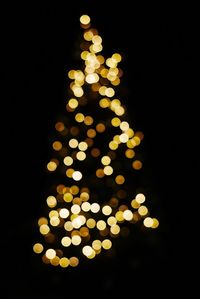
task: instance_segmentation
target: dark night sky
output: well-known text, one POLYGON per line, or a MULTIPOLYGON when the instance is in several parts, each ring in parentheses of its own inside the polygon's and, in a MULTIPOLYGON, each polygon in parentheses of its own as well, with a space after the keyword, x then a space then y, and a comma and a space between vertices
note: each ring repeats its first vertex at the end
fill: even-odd
POLYGON ((196 27, 195 10, 190 7, 160 6, 130 6, 130 1, 121 1, 113 10, 106 7, 108 1, 77 1, 69 6, 60 4, 36 5, 35 3, 18 6, 6 7, 3 11, 2 57, 3 73, 5 79, 3 99, 5 106, 3 125, 4 147, 6 148, 5 165, 6 181, 3 187, 5 194, 3 199, 5 220, 2 230, 6 228, 1 240, 3 271, 2 289, 7 291, 8 295, 13 294, 27 298, 31 295, 43 298, 52 298, 55 294, 66 299, 71 289, 76 288, 76 293, 84 298, 93 298, 94 292, 106 298, 128 293, 145 295, 149 294, 161 298, 167 293, 190 290, 187 284, 188 274, 192 276, 191 258, 186 253, 193 245, 189 224, 193 223, 194 211, 193 202, 198 188, 193 179, 197 160, 195 141, 197 132, 197 114, 195 88, 197 80, 195 76, 196 27), (126 102, 133 124, 144 133, 145 137, 142 147, 145 163, 145 167, 143 181, 154 199, 152 210, 160 220, 160 226, 157 231, 149 234, 137 233, 135 237, 128 239, 126 245, 118 248, 117 256, 113 259, 99 260, 79 268, 62 271, 42 265, 31 251, 34 240, 34 224, 43 207, 42 198, 46 181, 45 165, 49 152, 49 137, 57 116, 62 110, 66 87, 66 74, 77 62, 73 54, 75 48, 79 46, 76 39, 80 36, 79 17, 83 12, 91 16, 93 26, 98 29, 103 41, 105 55, 111 55, 115 52, 122 53, 124 59, 120 66, 124 72, 123 84, 128 92, 126 102), (149 272, 153 273, 148 278, 144 275, 149 272), (94 288, 93 293, 88 288, 94 288))

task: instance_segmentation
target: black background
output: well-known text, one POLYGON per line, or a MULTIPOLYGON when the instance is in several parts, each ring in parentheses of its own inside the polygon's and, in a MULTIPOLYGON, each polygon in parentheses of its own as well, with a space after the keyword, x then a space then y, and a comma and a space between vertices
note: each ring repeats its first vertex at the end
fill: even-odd
POLYGON ((161 299, 167 294, 186 292, 194 293, 193 275, 196 257, 194 253, 196 246, 193 237, 196 215, 198 218, 197 201, 199 188, 195 181, 197 158, 196 144, 198 116, 196 88, 196 25, 195 8, 171 5, 136 5, 124 0, 118 3, 105 1, 77 1, 73 3, 37 5, 33 2, 28 4, 8 5, 2 11, 2 64, 3 80, 2 109, 2 167, 3 181, 2 188, 2 225, 1 248, 2 275, 1 288, 14 298, 19 296, 45 298, 67 298, 73 292, 75 298, 112 297, 128 297, 152 295, 161 299), (33 253, 35 222, 42 210, 44 189, 46 185, 46 173, 45 168, 50 149, 49 138, 57 116, 62 112, 66 89, 68 70, 79 67, 73 51, 79 46, 80 31, 79 17, 85 13, 90 15, 94 27, 98 29, 103 39, 104 53, 108 56, 117 51, 123 55, 121 66, 124 72, 123 82, 126 96, 124 100, 127 107, 134 126, 143 131, 145 136, 142 147, 144 158, 143 182, 152 198, 151 209, 160 221, 159 229, 150 234, 140 232, 126 241, 124 247, 118 247, 116 256, 112 259, 106 258, 83 265, 78 268, 61 270, 43 265, 33 253))

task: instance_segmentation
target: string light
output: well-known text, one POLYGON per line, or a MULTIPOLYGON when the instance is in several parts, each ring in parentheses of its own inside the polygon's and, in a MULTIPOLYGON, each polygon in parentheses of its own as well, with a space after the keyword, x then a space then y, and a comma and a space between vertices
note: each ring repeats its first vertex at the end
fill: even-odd
POLYGON ((105 58, 101 53, 103 49, 102 38, 96 29, 91 27, 91 18, 87 15, 81 15, 80 20, 80 25, 83 30, 83 36, 80 49, 80 59, 84 66, 82 70, 68 70, 68 77, 71 81, 69 87, 64 120, 56 122, 55 127, 56 137, 51 145, 56 155, 47 164, 47 169, 51 175, 57 174, 57 179, 61 178, 61 183, 56 185, 55 190, 47 196, 46 201, 47 206, 46 217, 40 217, 37 222, 42 241, 33 244, 33 251, 37 254, 42 255, 42 262, 63 268, 78 266, 81 259, 93 259, 102 252, 110 250, 116 237, 128 235, 128 223, 133 224, 139 221, 144 229, 154 229, 159 226, 159 222, 156 218, 152 218, 146 205, 146 197, 143 193, 135 191, 133 182, 135 173, 142 168, 143 164, 137 153, 137 148, 143 139, 143 133, 132 129, 128 119, 127 110, 123 103, 123 99, 119 99, 118 89, 123 73, 118 65, 123 57, 118 53, 114 53, 111 57, 105 58), (68 248, 80 248, 78 256, 74 256, 68 248), (129 181, 133 174, 132 182, 129 181))

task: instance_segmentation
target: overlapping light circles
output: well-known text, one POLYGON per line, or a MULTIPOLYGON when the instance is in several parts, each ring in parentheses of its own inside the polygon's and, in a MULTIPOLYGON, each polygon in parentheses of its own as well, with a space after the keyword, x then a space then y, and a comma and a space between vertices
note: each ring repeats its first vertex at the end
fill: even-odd
POLYGON ((127 111, 117 93, 117 88, 120 84, 123 73, 118 66, 122 58, 120 54, 115 53, 107 59, 101 54, 103 49, 102 39, 97 30, 91 27, 89 15, 81 15, 80 20, 80 25, 83 29, 83 37, 80 47, 81 51, 80 56, 83 65, 82 69, 68 71, 68 76, 71 81, 68 92, 69 96, 66 103, 66 114, 63 119, 56 122, 55 127, 56 137, 52 144, 55 155, 47 164, 47 170, 51 173, 59 173, 61 182, 46 198, 47 209, 46 215, 37 219, 42 241, 33 245, 34 252, 41 255, 44 263, 65 268, 69 266, 76 267, 82 259, 93 259, 101 253, 110 250, 116 237, 123 235, 126 224, 134 224, 139 221, 143 227, 149 229, 157 228, 159 224, 157 218, 152 218, 146 205, 146 199, 144 193, 137 193, 127 185, 127 181, 133 172, 136 172, 142 168, 142 162, 137 155, 137 149, 143 138, 142 132, 134 131, 127 120, 127 111))

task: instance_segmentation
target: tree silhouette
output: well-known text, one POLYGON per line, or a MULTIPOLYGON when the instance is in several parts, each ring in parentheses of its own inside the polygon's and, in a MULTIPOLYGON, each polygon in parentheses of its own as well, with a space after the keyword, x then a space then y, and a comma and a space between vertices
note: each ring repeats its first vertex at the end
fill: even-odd
POLYGON ((83 40, 80 47, 80 55, 83 67, 79 70, 69 70, 68 75, 70 81, 65 115, 55 124, 55 132, 52 144, 55 156, 48 162, 47 167, 52 176, 52 184, 50 192, 46 200, 47 206, 45 210, 46 215, 38 219, 38 223, 41 240, 33 246, 34 252, 42 255, 43 262, 51 264, 55 266, 59 265, 64 268, 69 266, 76 267, 81 259, 92 259, 101 253, 110 250, 115 239, 128 233, 129 227, 139 222, 143 228, 156 228, 159 224, 158 219, 150 217, 149 211, 145 204, 146 197, 142 192, 138 192, 137 179, 138 171, 143 167, 137 149, 143 138, 143 133, 139 131, 134 131, 130 126, 128 119, 128 111, 120 99, 120 82, 123 72, 118 66, 122 58, 120 54, 116 53, 106 60, 102 54, 102 39, 97 30, 91 27, 89 15, 81 15, 80 24, 83 30, 83 40))

